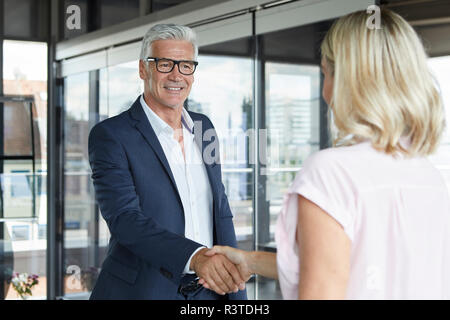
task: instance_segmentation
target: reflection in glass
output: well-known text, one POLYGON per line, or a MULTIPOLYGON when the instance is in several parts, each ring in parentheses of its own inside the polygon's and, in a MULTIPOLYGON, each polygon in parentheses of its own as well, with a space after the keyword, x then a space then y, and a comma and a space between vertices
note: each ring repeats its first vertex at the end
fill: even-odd
POLYGON ((33 174, 32 160, 5 160, 3 163, 4 167, 4 171, 2 175, 2 184, 1 188, 2 194, 2 203, 3 217, 10 219, 11 218, 30 218, 35 217, 36 213, 40 213, 44 217, 46 212, 36 212, 34 202, 37 191, 35 187, 35 177, 33 174))
MULTIPOLYGON (((320 68, 316 65, 305 65, 301 64, 266 62, 264 79, 265 87, 265 127, 267 131, 267 148, 269 161, 262 167, 263 171, 260 183, 265 193, 265 199, 261 199, 258 213, 259 229, 258 247, 262 250, 275 251, 274 235, 277 218, 282 206, 284 195, 300 169, 304 160, 312 153, 320 149, 319 113, 320 109, 320 68)), ((258 277, 258 299, 281 299, 281 294, 278 282, 262 277, 258 277)))
MULTIPOLYGON (((29 103, 15 101, 3 102, 3 121, 1 125, 3 133, 3 148, 2 153, 9 158, 2 160, 1 188, 2 194, 1 202, 2 212, 0 218, 5 219, 0 224, 0 270, 8 281, 12 271, 21 273, 38 274, 40 282, 33 290, 33 298, 46 298, 46 252, 47 244, 46 237, 40 237, 40 230, 47 225, 46 190, 46 180, 47 164, 46 153, 47 143, 46 138, 47 120, 47 43, 20 41, 3 41, 3 91, 5 95, 14 96, 27 96, 30 101, 34 101, 31 112, 29 103)), ((18 298, 10 283, 2 280, 0 298, 13 299, 18 298)))
POLYGON ((4 103, 3 108, 4 126, 3 131, 4 147, 3 154, 7 156, 29 156, 33 154, 32 143, 32 135, 30 107, 30 103, 19 103, 7 102, 9 103, 4 103))
MULTIPOLYGON (((198 59, 199 64, 195 74, 195 81, 187 104, 190 111, 203 113, 209 117, 216 129, 220 142, 220 150, 222 169, 222 179, 234 219, 233 218, 238 245, 240 249, 254 250, 253 213, 253 172, 251 158, 250 140, 255 133, 253 129, 253 104, 252 100, 253 88, 253 66, 251 58, 245 58, 225 56, 213 56, 201 54, 198 59)), ((247 294, 249 299, 254 299, 253 279, 247 284, 247 294)))
POLYGON ((64 129, 65 133, 64 150, 65 155, 64 168, 65 192, 64 197, 64 239, 65 253, 64 270, 66 277, 64 284, 65 294, 68 295, 79 292, 84 292, 90 289, 83 280, 86 275, 97 276, 91 272, 98 267, 96 256, 95 236, 96 218, 90 167, 89 166, 87 149, 89 129, 89 77, 88 72, 68 77, 65 81, 65 106, 64 129), (71 276, 75 271, 79 276, 71 276))
POLYGON ((273 159, 267 167, 267 198, 270 204, 270 241, 274 240, 273 235, 276 219, 280 209, 283 197, 305 159, 312 153, 319 150, 319 126, 320 80, 320 70, 318 66, 291 64, 271 63, 267 62, 266 67, 265 81, 266 87, 266 127, 269 133, 268 145, 270 150, 276 150, 277 159, 273 159))
POLYGON ((138 61, 133 61, 102 69, 100 71, 100 98, 99 105, 100 121, 113 116, 117 115, 131 107, 135 100, 143 91, 143 82, 139 77, 138 61))
POLYGON ((200 55, 198 59, 199 65, 195 74, 195 80, 188 103, 188 110, 205 114, 211 119, 219 137, 223 178, 222 179, 234 218, 237 239, 239 247, 248 249, 253 247, 253 239, 252 170, 249 160, 248 136, 252 128, 252 92, 253 88, 252 65, 251 59, 222 56, 216 56, 200 55))

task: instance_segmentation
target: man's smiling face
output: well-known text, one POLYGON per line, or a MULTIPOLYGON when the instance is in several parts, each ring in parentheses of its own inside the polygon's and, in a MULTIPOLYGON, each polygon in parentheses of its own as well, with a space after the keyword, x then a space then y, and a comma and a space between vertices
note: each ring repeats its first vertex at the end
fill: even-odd
MULTIPOLYGON (((189 95, 194 78, 194 75, 184 75, 180 73, 177 64, 170 73, 162 73, 157 71, 156 67, 156 63, 152 61, 148 63, 148 68, 142 65, 140 71, 140 77, 146 81, 145 89, 146 93, 146 97, 150 100, 149 103, 154 107, 158 108, 165 107, 176 108, 181 107, 189 95)), ((195 60, 193 46, 190 42, 182 40, 157 40, 152 43, 151 57, 166 58, 176 60, 195 60)))

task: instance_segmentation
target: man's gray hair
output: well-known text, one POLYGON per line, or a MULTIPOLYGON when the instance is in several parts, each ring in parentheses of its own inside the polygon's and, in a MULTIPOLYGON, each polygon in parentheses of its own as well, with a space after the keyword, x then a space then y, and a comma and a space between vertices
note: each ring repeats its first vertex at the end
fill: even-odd
POLYGON ((179 25, 173 24, 157 24, 148 30, 143 39, 141 48, 140 59, 144 59, 148 57, 152 56, 152 50, 151 46, 154 41, 161 40, 182 40, 190 42, 193 46, 194 50, 194 59, 197 60, 198 53, 197 38, 195 32, 190 28, 186 26, 179 25))

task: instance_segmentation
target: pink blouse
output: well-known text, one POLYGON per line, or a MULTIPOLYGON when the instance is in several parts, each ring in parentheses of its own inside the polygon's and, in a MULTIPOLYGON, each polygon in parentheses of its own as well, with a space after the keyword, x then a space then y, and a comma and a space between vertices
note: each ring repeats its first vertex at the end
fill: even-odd
POLYGON ((299 278, 299 258, 296 240, 297 216, 297 193, 302 195, 319 206, 339 223, 352 242, 350 275, 347 292, 347 299, 450 299, 450 205, 449 192, 442 176, 427 158, 395 158, 375 150, 368 141, 351 146, 326 149, 315 153, 307 159, 285 196, 283 206, 277 222, 276 234, 278 271, 281 289, 284 299, 297 299, 299 278))

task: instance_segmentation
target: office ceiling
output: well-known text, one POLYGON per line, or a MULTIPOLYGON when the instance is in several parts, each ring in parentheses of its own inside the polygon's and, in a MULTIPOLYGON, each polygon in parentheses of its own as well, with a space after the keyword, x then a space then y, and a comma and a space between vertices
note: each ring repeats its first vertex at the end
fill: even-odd
POLYGON ((381 0, 380 4, 385 6, 401 15, 410 22, 421 20, 428 20, 431 25, 433 19, 448 18, 450 17, 450 0, 381 0))
POLYGON ((415 29, 420 36, 427 51, 430 56, 437 56, 450 55, 450 0, 381 0, 380 4, 396 12, 406 19, 415 29))

